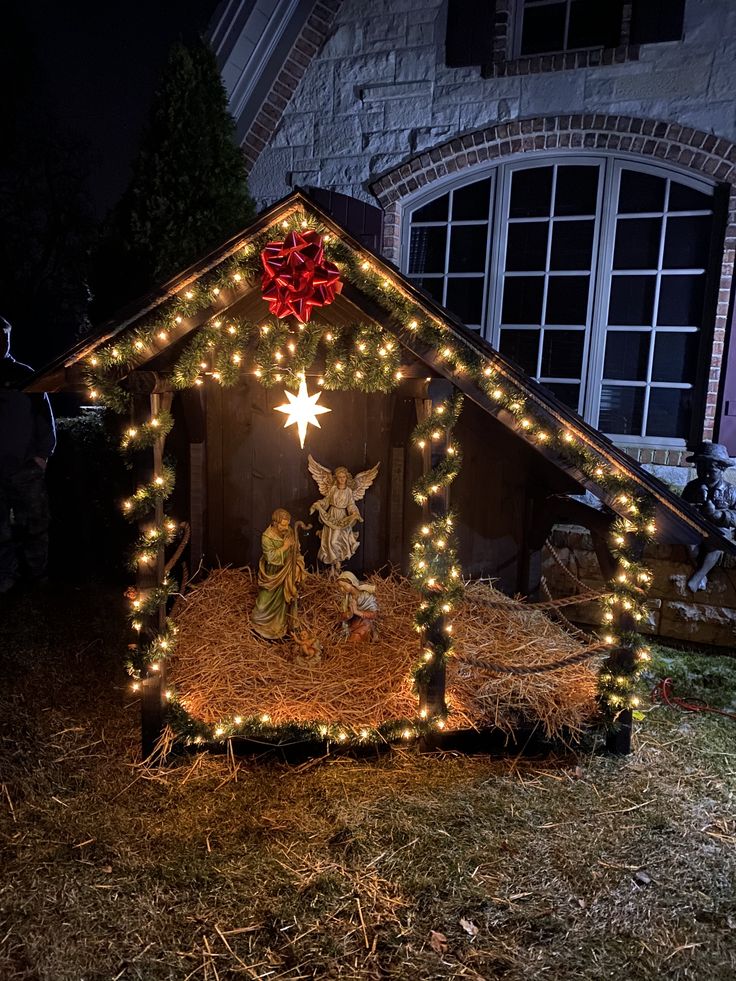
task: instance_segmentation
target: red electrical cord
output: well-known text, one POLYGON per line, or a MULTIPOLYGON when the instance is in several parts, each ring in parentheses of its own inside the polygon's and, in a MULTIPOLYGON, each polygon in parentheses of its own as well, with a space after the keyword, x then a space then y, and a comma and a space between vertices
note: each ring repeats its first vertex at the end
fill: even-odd
POLYGON ((692 712, 706 712, 721 715, 736 721, 736 713, 731 712, 716 708, 699 699, 688 700, 672 695, 672 679, 668 677, 657 682, 651 693, 651 699, 653 703, 660 702, 670 707, 692 712))

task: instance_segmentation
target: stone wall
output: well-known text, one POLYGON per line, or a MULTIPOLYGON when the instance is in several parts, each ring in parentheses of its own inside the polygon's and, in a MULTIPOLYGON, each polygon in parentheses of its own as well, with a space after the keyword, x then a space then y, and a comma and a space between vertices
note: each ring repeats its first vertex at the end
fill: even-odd
POLYGON ((684 41, 642 46, 635 61, 505 77, 482 78, 480 68, 447 68, 444 64, 445 3, 435 0, 345 0, 338 5, 329 0, 320 4, 317 19, 300 42, 306 50, 297 52, 300 80, 292 74, 281 82, 264 117, 274 122, 252 168, 251 187, 259 205, 266 205, 287 193, 295 184, 326 186, 365 200, 374 200, 368 184, 416 154, 463 133, 510 120, 563 113, 608 113, 671 121, 736 141, 736 114, 732 95, 736 88, 736 5, 730 0, 687 0, 684 41), (315 28, 322 26, 328 38, 323 43, 315 28))
MULTIPOLYGON (((694 551, 687 546, 656 544, 647 548, 645 562, 655 575, 648 602, 649 621, 641 626, 642 633, 685 642, 731 648, 736 647, 736 563, 730 558, 710 573, 707 590, 692 594, 686 584, 694 570, 694 551)), ((583 529, 571 527, 555 528, 551 540, 556 555, 568 571, 591 589, 605 589, 605 582, 601 576, 589 533, 583 529)), ((561 568, 549 550, 545 549, 543 571, 553 597, 571 595, 579 590, 561 568)), ((563 612, 571 619, 585 625, 601 625, 601 613, 597 602, 567 609, 563 612)))

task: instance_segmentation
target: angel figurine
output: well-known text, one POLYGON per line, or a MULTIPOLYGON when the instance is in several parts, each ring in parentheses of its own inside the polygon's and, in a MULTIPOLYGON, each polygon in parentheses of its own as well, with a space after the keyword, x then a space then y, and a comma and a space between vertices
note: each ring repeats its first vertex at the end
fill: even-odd
POLYGON ((380 462, 370 469, 357 474, 354 478, 344 466, 337 467, 334 472, 316 462, 310 454, 308 458, 308 468, 323 496, 310 507, 310 514, 316 511, 322 524, 320 535, 321 542, 318 557, 321 562, 330 566, 332 575, 339 575, 342 564, 350 559, 358 549, 359 541, 353 525, 363 520, 356 505, 377 477, 380 462))

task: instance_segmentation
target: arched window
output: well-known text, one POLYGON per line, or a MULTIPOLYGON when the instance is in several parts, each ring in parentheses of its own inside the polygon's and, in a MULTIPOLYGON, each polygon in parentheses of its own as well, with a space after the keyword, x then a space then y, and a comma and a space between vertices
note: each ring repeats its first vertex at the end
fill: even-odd
POLYGON ((404 211, 403 272, 603 432, 632 444, 680 445, 691 436, 700 345, 707 305, 706 289, 714 226, 714 184, 667 169, 614 157, 568 155, 513 162, 442 185, 416 197, 404 211))

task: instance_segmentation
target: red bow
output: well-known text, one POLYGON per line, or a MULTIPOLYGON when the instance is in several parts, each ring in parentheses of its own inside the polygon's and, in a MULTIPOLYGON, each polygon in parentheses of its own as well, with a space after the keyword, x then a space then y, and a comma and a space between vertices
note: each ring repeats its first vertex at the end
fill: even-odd
POLYGON ((325 259, 322 240, 318 233, 310 230, 302 233, 290 232, 282 242, 269 243, 260 254, 264 270, 262 282, 262 295, 269 305, 270 312, 280 319, 292 315, 302 324, 310 320, 312 307, 328 305, 342 289, 338 268, 325 259))

